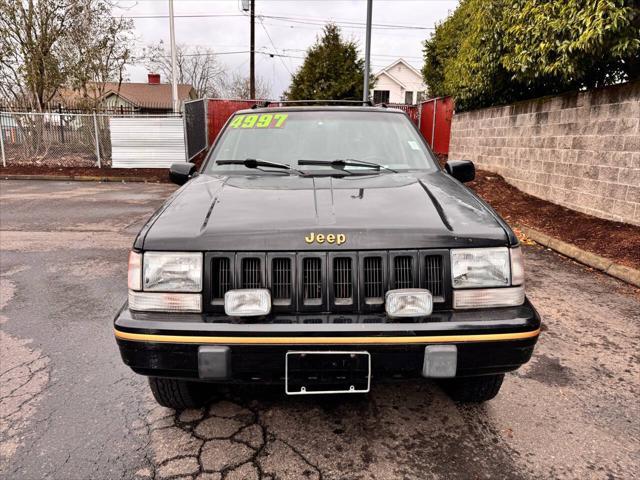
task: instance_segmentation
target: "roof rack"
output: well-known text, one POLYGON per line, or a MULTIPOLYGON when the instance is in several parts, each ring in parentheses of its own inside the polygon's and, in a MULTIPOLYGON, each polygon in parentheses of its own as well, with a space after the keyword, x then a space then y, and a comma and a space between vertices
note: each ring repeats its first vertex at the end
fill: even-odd
POLYGON ((364 100, 357 100, 345 99, 343 100, 294 100, 272 101, 268 100, 263 102, 254 104, 251 108, 253 109, 258 108, 265 108, 271 105, 275 104, 279 106, 294 105, 344 105, 367 106, 375 106, 371 100, 362 101, 364 100))

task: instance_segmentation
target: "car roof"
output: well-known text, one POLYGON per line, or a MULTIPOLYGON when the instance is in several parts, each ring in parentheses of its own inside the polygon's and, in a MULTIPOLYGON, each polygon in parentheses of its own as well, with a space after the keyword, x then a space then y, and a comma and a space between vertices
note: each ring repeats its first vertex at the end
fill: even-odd
POLYGON ((267 113, 277 111, 285 111, 289 112, 300 111, 339 111, 350 112, 354 111, 361 112, 380 112, 396 114, 402 114, 406 113, 402 110, 390 107, 362 106, 332 106, 320 105, 298 106, 277 106, 275 103, 273 106, 239 110, 233 113, 236 114, 261 113, 267 113))

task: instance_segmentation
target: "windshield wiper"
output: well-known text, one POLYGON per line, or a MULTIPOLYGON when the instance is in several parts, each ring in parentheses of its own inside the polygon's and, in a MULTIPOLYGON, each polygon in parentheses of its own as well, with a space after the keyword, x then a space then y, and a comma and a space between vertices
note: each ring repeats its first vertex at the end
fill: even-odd
POLYGON ((301 175, 307 175, 301 171, 294 168, 287 164, 274 162, 252 158, 248 158, 243 160, 217 160, 215 163, 218 165, 242 165, 248 168, 261 169, 258 167, 268 167, 292 171, 297 173, 301 175))
POLYGON ((315 165, 330 166, 342 170, 348 166, 360 166, 374 169, 378 171, 382 169, 395 173, 399 173, 395 170, 380 164, 369 162, 353 159, 338 159, 329 161, 327 160, 308 160, 302 159, 298 161, 298 165, 315 165))

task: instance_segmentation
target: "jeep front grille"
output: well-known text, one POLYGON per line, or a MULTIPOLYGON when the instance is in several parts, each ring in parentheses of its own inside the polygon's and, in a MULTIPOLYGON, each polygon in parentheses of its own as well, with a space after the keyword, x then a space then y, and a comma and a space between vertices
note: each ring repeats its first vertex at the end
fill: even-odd
POLYGON ((303 301, 314 301, 322 299, 323 281, 321 267, 322 262, 320 258, 314 257, 316 258, 303 258, 303 269, 302 273, 303 283, 303 301))
POLYGON ((260 258, 249 257, 249 258, 242 258, 242 266, 241 277, 242 279, 241 288, 260 288, 262 287, 260 258))
POLYGON ((384 302, 384 277, 382 257, 377 257, 369 256, 364 258, 363 264, 364 284, 364 293, 365 301, 369 302, 380 303, 384 302))
POLYGON ((413 288, 428 288, 434 297, 434 309, 443 309, 451 303, 448 250, 426 250, 421 251, 379 251, 357 252, 342 251, 320 252, 218 252, 206 254, 205 287, 205 303, 208 311, 223 312, 224 293, 233 288, 268 288, 271 292, 274 312, 299 313, 316 312, 339 313, 357 313, 384 312, 384 296, 388 289, 413 288))
POLYGON ((288 258, 274 258, 272 265, 272 279, 271 288, 272 298, 275 300, 290 300, 292 296, 292 277, 291 260, 288 258))
POLYGON ((438 255, 429 255, 425 257, 425 287, 432 293, 433 297, 441 297, 443 293, 442 275, 440 273, 442 270, 442 257, 438 255))
POLYGON ((412 257, 408 256, 396 256, 394 259, 395 279, 395 283, 394 287, 398 289, 414 288, 412 257))
POLYGON ((231 282, 230 259, 225 257, 218 257, 213 259, 212 266, 212 289, 213 297, 219 299, 223 299, 226 292, 231 289, 231 282))
POLYGON ((352 277, 351 258, 345 257, 338 257, 333 259, 333 276, 334 296, 337 301, 345 301, 343 300, 351 301, 352 297, 352 277))

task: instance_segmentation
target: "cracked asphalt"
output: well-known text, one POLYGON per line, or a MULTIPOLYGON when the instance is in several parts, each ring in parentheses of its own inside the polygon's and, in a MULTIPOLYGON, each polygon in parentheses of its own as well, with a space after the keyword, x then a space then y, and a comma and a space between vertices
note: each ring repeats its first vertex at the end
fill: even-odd
POLYGON ((498 398, 479 407, 454 404, 433 382, 375 385, 368 396, 286 397, 280 388, 246 387, 221 390, 206 409, 177 412, 155 405, 145 381, 122 365, 112 332, 112 317, 126 298, 126 253, 140 225, 173 189, 170 185, 3 181, 0 190, 0 477, 11 479, 166 479, 441 479, 640 478, 640 292, 535 245, 525 247, 528 294, 544 318, 544 331, 531 362, 507 377, 498 398))

